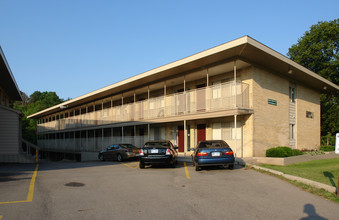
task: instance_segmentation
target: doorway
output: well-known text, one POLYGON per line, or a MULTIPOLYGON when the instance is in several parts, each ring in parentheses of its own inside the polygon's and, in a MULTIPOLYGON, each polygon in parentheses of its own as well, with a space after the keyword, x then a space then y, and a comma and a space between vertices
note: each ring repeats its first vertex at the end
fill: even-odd
POLYGON ((197 143, 198 145, 200 141, 202 141, 206 140, 206 124, 198 124, 197 127, 197 143))

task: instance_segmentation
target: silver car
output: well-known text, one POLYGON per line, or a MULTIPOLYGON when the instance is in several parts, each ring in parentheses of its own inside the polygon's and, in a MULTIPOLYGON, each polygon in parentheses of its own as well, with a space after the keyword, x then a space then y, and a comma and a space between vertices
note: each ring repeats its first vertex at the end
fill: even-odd
POLYGON ((98 159, 102 161, 109 160, 116 160, 120 162, 131 158, 137 158, 139 155, 139 148, 131 144, 114 144, 101 151, 98 155, 98 159))

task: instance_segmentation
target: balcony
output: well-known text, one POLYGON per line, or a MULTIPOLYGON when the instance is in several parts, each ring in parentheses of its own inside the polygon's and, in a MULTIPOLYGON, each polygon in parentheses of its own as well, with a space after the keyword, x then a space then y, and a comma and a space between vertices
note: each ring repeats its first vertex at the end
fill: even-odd
POLYGON ((75 129, 125 122, 147 121, 157 119, 165 119, 171 117, 182 116, 203 113, 207 113, 233 109, 240 108, 249 108, 249 85, 239 82, 229 82, 215 85, 199 89, 196 89, 164 96, 153 98, 147 100, 106 108, 100 110, 48 122, 40 124, 38 124, 38 133, 59 130, 75 129))

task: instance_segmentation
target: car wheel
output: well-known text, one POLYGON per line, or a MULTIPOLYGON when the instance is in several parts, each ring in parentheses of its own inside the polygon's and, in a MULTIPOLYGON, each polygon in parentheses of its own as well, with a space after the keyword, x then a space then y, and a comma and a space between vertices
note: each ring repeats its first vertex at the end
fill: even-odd
POLYGON ((196 162, 195 164, 195 171, 199 171, 200 169, 200 168, 196 162))
POLYGON ((230 170, 233 170, 234 168, 234 164, 230 164, 229 167, 230 170))
POLYGON ((120 162, 124 161, 123 160, 123 159, 121 154, 118 154, 117 156, 117 160, 120 162))
POLYGON ((139 163, 139 167, 140 169, 144 169, 145 168, 145 164, 140 162, 139 163))
POLYGON ((101 153, 99 156, 99 160, 104 161, 105 160, 103 155, 101 153))
POLYGON ((171 167, 174 168, 176 167, 176 161, 174 161, 172 165, 171 163, 171 167))

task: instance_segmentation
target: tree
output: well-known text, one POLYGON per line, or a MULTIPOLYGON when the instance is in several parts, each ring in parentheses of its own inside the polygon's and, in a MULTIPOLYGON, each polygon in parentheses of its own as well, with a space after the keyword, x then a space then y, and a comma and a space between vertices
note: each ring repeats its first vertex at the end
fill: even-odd
POLYGON ((13 108, 22 112, 25 115, 22 119, 22 134, 23 138, 33 143, 36 143, 36 120, 27 118, 30 115, 55 105, 59 104, 65 100, 59 98, 55 92, 45 92, 35 91, 29 98, 24 92, 20 92, 23 98, 23 101, 17 101, 13 103, 13 108))
MULTIPOLYGON (((309 31, 306 31, 302 37, 298 39, 298 43, 291 46, 287 55, 294 61, 300 64, 323 77, 331 81, 335 84, 339 84, 339 19, 336 19, 332 21, 317 22, 319 23, 315 25, 312 25, 309 31)), ((334 135, 335 133, 339 131, 339 94, 337 90, 336 92, 321 94, 321 108, 322 112, 321 119, 321 130, 322 136, 334 135)))

